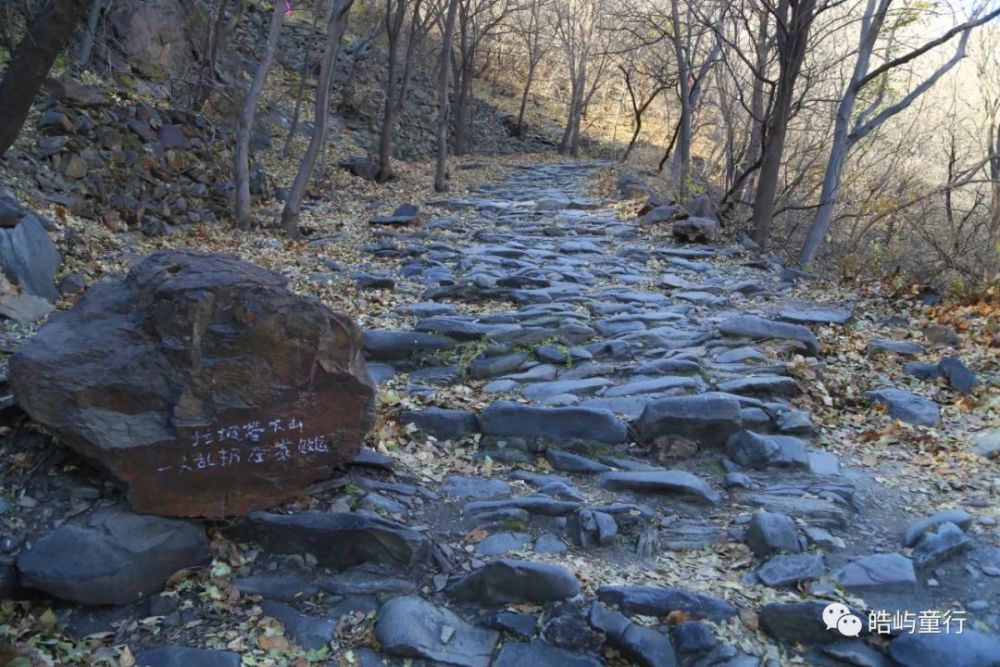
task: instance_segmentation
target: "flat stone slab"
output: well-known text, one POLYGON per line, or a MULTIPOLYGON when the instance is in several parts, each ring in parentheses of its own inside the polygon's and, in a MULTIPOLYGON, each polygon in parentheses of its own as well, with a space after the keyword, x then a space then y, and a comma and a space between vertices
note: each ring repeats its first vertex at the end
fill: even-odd
POLYGON ((614 413, 607 410, 573 407, 549 408, 529 406, 511 402, 501 401, 492 404, 479 415, 480 430, 486 436, 509 437, 519 437, 559 442, 570 440, 611 443, 625 442, 627 435, 627 425, 615 417, 614 413))
POLYGON ((628 490, 642 493, 675 494, 691 497, 701 502, 716 504, 721 502, 721 495, 709 487, 703 480, 688 472, 676 470, 656 471, 609 472, 601 475, 600 484, 603 488, 611 490, 628 490))
POLYGON ((231 529, 238 538, 258 543, 264 548, 275 553, 313 554, 322 566, 339 570, 365 563, 381 563, 409 569, 426 561, 430 553, 430 542, 427 537, 400 524, 371 515, 355 513, 330 513, 314 512, 286 515, 263 512, 250 513, 246 520, 231 529))
POLYGON ((160 589, 170 576, 181 570, 208 562, 211 556, 208 539, 202 526, 187 521, 132 514, 128 512, 100 511, 77 523, 66 523, 42 538, 18 555, 17 568, 22 586, 43 591, 59 598, 88 605, 124 604, 135 601, 160 589))
POLYGON ((608 605, 617 605, 626 615, 641 614, 655 616, 666 616, 673 611, 685 612, 697 618, 707 618, 714 621, 723 621, 736 615, 738 610, 727 602, 710 596, 699 594, 680 588, 665 588, 646 586, 608 585, 600 587, 597 592, 598 599, 608 605))
POLYGON ((813 333, 806 326, 771 320, 751 315, 738 315, 728 318, 718 325, 719 330, 723 335, 738 337, 745 337, 757 340, 765 340, 772 339, 797 341, 803 345, 807 354, 814 356, 818 355, 819 345, 813 333))
POLYGON ((695 396, 667 398, 655 401, 647 405, 636 423, 636 431, 641 442, 652 443, 659 439, 670 440, 681 438, 708 446, 722 446, 730 435, 741 428, 740 402, 735 398, 717 394, 702 394, 695 396))
POLYGON ((559 566, 530 561, 503 559, 489 562, 448 586, 446 592, 452 599, 473 601, 484 605, 520 603, 543 603, 562 600, 573 597, 580 593, 580 584, 572 573, 559 566))
POLYGON ((854 591, 887 592, 912 592, 916 585, 916 578, 912 560, 899 554, 891 553, 866 556, 853 561, 834 573, 833 579, 846 589, 854 591))
POLYGON ((890 416, 908 423, 924 426, 933 426, 941 421, 940 406, 934 401, 901 389, 885 387, 874 391, 867 392, 866 396, 873 401, 885 405, 890 416))
POLYGON ((415 596, 392 598, 382 606, 377 615, 375 626, 375 635, 383 651, 391 655, 407 658, 420 658, 461 667, 489 667, 500 636, 498 632, 470 625, 448 610, 415 596))
POLYGON ((788 308, 780 310, 778 314, 779 319, 798 324, 846 324, 853 315, 852 311, 843 309, 814 307, 812 308, 788 308))

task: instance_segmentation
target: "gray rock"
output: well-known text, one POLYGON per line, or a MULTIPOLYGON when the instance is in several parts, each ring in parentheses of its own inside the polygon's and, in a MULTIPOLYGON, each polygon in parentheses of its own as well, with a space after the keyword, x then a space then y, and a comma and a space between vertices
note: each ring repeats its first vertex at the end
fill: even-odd
POLYGON ((792 436, 760 434, 744 430, 731 436, 727 443, 727 451, 731 459, 743 467, 755 469, 764 469, 770 467, 795 467, 804 468, 809 466, 809 459, 802 441, 792 436))
MULTIPOLYGON (((807 661, 814 662, 822 667, 825 663, 818 661, 831 658, 836 660, 835 667, 845 663, 856 667, 892 667, 891 661, 883 654, 858 639, 848 639, 817 647, 805 655, 807 661)), ((828 663, 833 667, 835 663, 828 663)))
POLYGON ((667 398, 648 404, 637 421, 636 428, 639 440, 644 443, 652 443, 661 438, 670 439, 681 438, 707 446, 721 446, 731 434, 741 428, 740 407, 738 399, 717 394, 703 394, 694 396, 667 398))
POLYGON ((567 531, 577 546, 587 549, 609 546, 613 543, 618 532, 618 526, 613 516, 603 512, 584 509, 571 515, 567 523, 567 531))
POLYGON ((653 629, 638 625, 630 621, 622 614, 608 609, 595 601, 591 607, 589 617, 590 625, 605 634, 607 644, 615 649, 625 658, 641 667, 676 667, 677 661, 673 646, 667 636, 653 629))
POLYGON ((446 337, 425 333, 409 331, 395 331, 371 330, 364 332, 364 347, 366 358, 372 361, 390 362, 412 360, 422 355, 431 354, 449 349, 455 346, 456 342, 446 337))
POLYGON ((889 353, 904 357, 910 357, 917 356, 924 353, 924 347, 919 343, 915 341, 900 341, 885 339, 872 339, 867 346, 867 353, 871 355, 884 354, 889 353))
POLYGON ((932 426, 941 421, 940 407, 936 402, 918 395, 896 388, 885 387, 865 394, 869 399, 887 406, 888 415, 908 423, 924 426, 932 426))
POLYGON ((687 242, 710 243, 718 240, 720 229, 719 222, 715 218, 699 217, 691 217, 674 221, 672 225, 672 234, 676 239, 687 242))
POLYGON ((609 472, 601 475, 600 484, 603 488, 611 490, 629 490, 644 493, 669 494, 679 494, 711 504, 718 504, 721 500, 720 494, 709 487, 703 480, 688 472, 675 470, 657 471, 609 472))
POLYGON ((409 658, 421 658, 460 667, 489 667, 495 648, 499 641, 499 632, 478 628, 467 623, 446 609, 438 607, 418 597, 407 596, 394 598, 385 603, 378 612, 375 625, 375 635, 383 651, 391 655, 409 658))
POLYGON ((376 564, 363 564, 332 576, 321 578, 319 582, 321 587, 330 594, 339 596, 348 595, 405 594, 413 592, 416 587, 412 580, 398 578, 391 566, 376 564))
POLYGON ((833 579, 847 590, 858 592, 912 592, 917 584, 912 560, 896 553, 887 554, 876 554, 859 558, 844 566, 833 575, 833 579))
POLYGON ((628 396, 641 394, 662 393, 678 393, 682 392, 697 393, 705 390, 705 384, 699 377, 686 377, 666 376, 650 379, 634 381, 621 385, 612 387, 605 391, 603 395, 609 398, 628 396))
POLYGON ((318 587, 303 580, 295 577, 279 577, 251 576, 235 579, 234 582, 242 595, 259 596, 268 599, 283 602, 293 602, 312 598, 318 591, 318 587))
POLYGON ((941 374, 939 370, 938 365, 933 363, 920 361, 907 362, 903 365, 903 369, 906 374, 917 378, 924 381, 936 380, 941 374))
POLYGON ((409 569, 425 562, 430 552, 430 543, 427 537, 400 524, 374 516, 355 513, 306 512, 292 515, 282 515, 255 511, 242 523, 232 529, 238 538, 258 543, 268 551, 285 554, 313 554, 322 566, 337 569, 343 569, 363 563, 381 563, 409 569))
POLYGON ((746 543, 757 556, 762 557, 777 553, 797 554, 802 550, 796 526, 792 518, 786 515, 764 511, 758 511, 753 514, 746 533, 746 543))
MULTIPOLYGON (((827 644, 842 639, 841 634, 827 629, 822 613, 828 602, 820 599, 792 603, 770 603, 763 606, 759 613, 759 623, 762 630, 768 635, 786 645, 802 645, 827 644)), ((859 611, 854 614, 863 617, 859 611)))
POLYGON ((525 398, 534 401, 540 401, 564 394, 581 395, 593 394, 598 390, 615 384, 612 380, 605 378, 585 378, 585 379, 545 382, 536 383, 526 387, 522 392, 525 398))
POLYGON ((597 462, 589 458, 555 449, 549 448, 546 452, 546 458, 556 471, 587 474, 594 474, 606 472, 610 470, 608 466, 597 462))
POLYGON ((1000 457, 1000 429, 990 429, 976 434, 973 438, 973 452, 987 459, 994 459, 1000 457))
POLYGON ((101 511, 87 517, 79 523, 66 523, 35 542, 32 548, 21 552, 16 560, 21 586, 43 591, 59 598, 88 605, 125 604, 141 598, 160 589, 169 577, 180 570, 203 564, 210 559, 209 543, 203 528, 198 524, 186 521, 134 514, 122 511, 101 511))
POLYGON ((922 333, 931 343, 938 345, 944 345, 956 347, 960 344, 960 339, 957 333, 953 328, 947 326, 931 324, 923 328, 922 333))
POLYGON ((598 599, 606 604, 618 606, 624 613, 630 615, 639 614, 657 616, 666 616, 673 611, 685 612, 696 618, 705 618, 715 621, 722 621, 737 615, 738 610, 725 601, 679 588, 664 588, 648 586, 609 585, 600 587, 597 592, 598 599))
POLYGON ((695 656, 703 654, 715 648, 719 643, 708 625, 699 621, 684 621, 672 627, 671 633, 676 652, 683 656, 695 656))
POLYGON ((803 345, 807 354, 814 356, 818 355, 819 344, 812 332, 805 326, 770 320, 751 315, 736 315, 722 322, 719 326, 719 331, 725 335, 737 337, 745 337, 757 340, 763 340, 772 339, 797 341, 803 345))
POLYGON ((797 396, 801 391, 797 381, 793 378, 785 376, 752 376, 723 382, 718 385, 719 391, 733 394, 766 397, 774 396, 789 397, 797 396))
POLYGON ((473 601, 484 605, 518 603, 542 603, 562 600, 576 596, 580 591, 580 584, 572 573, 559 566, 530 561, 502 559, 492 561, 448 586, 446 592, 452 599, 473 601))
POLYGON ((756 574, 765 585, 776 588, 790 586, 803 581, 817 580, 824 574, 823 558, 819 555, 808 553, 797 553, 795 554, 774 556, 757 570, 756 574))
POLYGON ((903 537, 904 546, 913 547, 928 530, 945 523, 955 524, 964 531, 972 525, 973 516, 961 508, 942 511, 911 523, 907 528, 903 537))
POLYGON ((519 352, 491 357, 481 357, 474 360, 469 366, 467 371, 469 376, 474 379, 485 379, 514 372, 522 367, 529 358, 527 354, 519 352))
POLYGON ((971 547, 972 541, 955 523, 945 522, 938 526, 934 532, 925 532, 913 551, 911 556, 915 566, 922 568, 929 567, 961 553, 971 547))
POLYGON ((260 605, 264 615, 274 618, 280 621, 284 627, 284 634, 296 644, 307 650, 314 650, 327 646, 333 637, 337 624, 332 620, 312 617, 300 614, 293 608, 282 603, 266 600, 260 605))
POLYGON ((480 427, 484 435, 502 437, 521 437, 563 444, 566 440, 590 442, 618 443, 626 441, 627 425, 618 420, 611 411, 576 407, 554 408, 542 408, 507 402, 495 402, 479 415, 480 427))
POLYGON ((504 532, 491 534, 476 545, 475 550, 476 554, 482 556, 495 556, 525 549, 527 545, 531 543, 532 539, 531 535, 526 533, 515 533, 504 532))
POLYGON ((0 295, 0 316, 13 320, 22 325, 36 322, 54 311, 56 307, 44 298, 28 293, 5 293, 0 295))
POLYGON ((778 316, 783 320, 800 324, 846 324, 851 318, 853 313, 849 310, 845 310, 832 308, 818 308, 787 308, 779 311, 778 316))
POLYGON ((169 646, 144 650, 135 655, 135 667, 240 667, 242 660, 240 654, 231 651, 213 650, 175 646, 169 646))
POLYGON ((726 474, 723 483, 723 488, 728 489, 738 487, 751 489, 753 483, 750 477, 744 473, 736 472, 731 472, 726 474))
POLYGON ((502 480, 473 478, 456 475, 449 475, 440 489, 443 493, 460 498, 479 499, 483 500, 507 496, 511 493, 510 485, 502 480))
POLYGON ((1000 663, 1000 639, 969 629, 958 634, 953 628, 951 632, 936 634, 920 633, 902 634, 889 645, 889 654, 895 663, 902 667, 939 667, 943 665, 950 667, 997 667, 1000 663))
POLYGON ((420 432, 426 433, 440 440, 455 440, 478 432, 478 422, 475 414, 465 411, 430 407, 417 411, 408 411, 400 414, 399 421, 402 425, 411 424, 415 425, 420 432))
POLYGON ((941 359, 938 365, 938 370, 947 380, 952 387, 961 393, 968 394, 972 393, 975 388, 978 384, 978 379, 975 373, 970 370, 962 361, 956 358, 946 356, 941 359))
POLYGON ((560 555, 565 553, 568 549, 565 543, 556 535, 551 533, 547 533, 540 536, 535 542, 534 547, 534 551, 539 554, 543 554, 560 555))
POLYGON ((480 514, 512 509, 522 510, 534 514, 546 516, 566 516, 580 507, 580 502, 560 500, 544 495, 533 495, 503 500, 485 500, 468 503, 465 507, 465 511, 471 514, 480 514))
POLYGON ((19 286, 23 292, 54 302, 60 297, 54 281, 54 277, 59 268, 61 260, 58 252, 38 218, 32 215, 26 215, 11 229, 0 228, 0 268, 11 283, 19 286))
POLYGON ((526 667, 530 666, 547 667, 600 667, 605 663, 595 658, 570 652, 550 645, 541 640, 530 643, 516 642, 505 643, 494 662, 492 667, 526 667))

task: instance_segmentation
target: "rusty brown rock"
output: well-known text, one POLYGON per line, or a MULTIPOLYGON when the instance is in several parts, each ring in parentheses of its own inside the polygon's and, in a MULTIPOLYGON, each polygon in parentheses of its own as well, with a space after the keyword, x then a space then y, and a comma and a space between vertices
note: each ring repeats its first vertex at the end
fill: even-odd
POLYGON ((18 402, 27 413, 77 452, 104 468, 122 484, 135 511, 164 515, 218 517, 241 514, 295 497, 308 484, 332 476, 335 470, 355 457, 374 417, 375 393, 363 360, 360 329, 347 317, 331 311, 317 301, 287 291, 283 277, 232 257, 168 249, 154 254, 136 266, 126 278, 100 283, 91 288, 74 308, 53 317, 11 360, 11 382, 18 402))

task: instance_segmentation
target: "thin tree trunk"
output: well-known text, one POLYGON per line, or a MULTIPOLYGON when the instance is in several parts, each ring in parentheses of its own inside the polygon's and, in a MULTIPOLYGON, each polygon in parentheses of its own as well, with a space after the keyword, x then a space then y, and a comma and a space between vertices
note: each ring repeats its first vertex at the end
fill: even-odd
MULTIPOLYGON (((299 81, 292 121, 281 152, 281 155, 284 159, 290 155, 294 136, 297 131, 301 116, 301 111, 311 60, 308 54, 304 54, 302 63, 299 74, 299 81)), ((318 23, 320 5, 318 0, 313 12, 312 30, 315 31, 318 23)), ((327 15, 327 23, 329 20, 329 11, 332 11, 332 4, 327 15)))
POLYGON ((314 106, 314 130, 298 171, 288 194, 282 214, 282 225, 291 238, 300 238, 298 224, 301 208, 301 203, 320 149, 325 144, 330 94, 333 76, 333 70, 342 36, 346 27, 349 12, 354 0, 337 0, 333 11, 328 20, 325 49, 322 58, 314 106))
POLYGON ((680 103, 680 117, 678 125, 677 148, 674 154, 671 169, 671 183, 675 196, 679 200, 686 199, 690 182, 690 154, 692 138, 692 122, 690 65, 677 27, 681 25, 678 0, 671 0, 671 16, 674 33, 673 43, 678 72, 678 83, 680 103))
POLYGON ((275 0, 266 43, 252 83, 244 101, 238 120, 234 158, 235 204, 235 221, 238 228, 245 229, 250 226, 250 152, 249 145, 257 103, 263 89, 267 75, 270 69, 280 35, 280 28, 283 20, 285 4, 284 0, 275 0))
POLYGON ((538 62, 530 62, 520 104, 516 128, 516 134, 519 139, 524 139, 524 119, 529 92, 533 82, 536 68, 538 62))
POLYGON ((89 5, 88 0, 47 0, 31 22, 26 33, 15 50, 0 85, 0 159, 15 141, 28 114, 35 97, 56 58, 66 45, 76 27, 82 19, 89 5))
POLYGON ((405 14, 406 0, 396 0, 396 10, 394 15, 390 12, 392 0, 387 0, 386 15, 386 31, 389 45, 387 62, 384 107, 379 144, 379 172, 376 179, 380 183, 384 183, 391 179, 393 175, 391 162, 392 158, 392 143, 395 121, 397 84, 396 75, 400 33, 405 14))
POLYGON ((447 147, 447 136, 450 112, 449 97, 449 85, 452 43, 459 0, 449 0, 442 41, 442 50, 439 67, 438 82, 439 108, 436 123, 436 144, 437 151, 435 173, 435 191, 444 192, 448 190, 446 175, 447 147))
POLYGON ((462 51, 459 83, 455 114, 455 144, 454 151, 456 155, 465 155, 467 151, 468 129, 468 109, 471 96, 472 72, 471 54, 464 51, 468 48, 464 34, 463 37, 462 51))
MULTIPOLYGON (((754 199, 752 223, 753 240, 765 251, 769 243, 787 126, 790 118, 795 86, 804 58, 816 0, 800 0, 794 6, 785 32, 779 31, 779 77, 774 106, 766 126, 760 171, 754 199)), ((788 16, 788 0, 782 0, 783 16, 788 16)))
POLYGON ((91 5, 87 19, 87 24, 77 52, 77 61, 80 66, 85 69, 89 66, 96 32, 101 13, 106 0, 92 0, 91 5))

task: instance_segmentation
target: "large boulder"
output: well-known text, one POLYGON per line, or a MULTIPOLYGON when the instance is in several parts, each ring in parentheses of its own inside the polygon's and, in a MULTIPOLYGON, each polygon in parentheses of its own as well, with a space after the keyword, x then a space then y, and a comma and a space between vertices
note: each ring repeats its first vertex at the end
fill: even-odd
POLYGON ((285 289, 285 278, 232 257, 170 250, 158 252, 136 266, 126 278, 96 284, 73 309, 56 315, 11 360, 11 383, 22 409, 71 447, 105 469, 125 487, 129 501, 137 511, 164 515, 218 517, 246 513, 296 496, 310 483, 327 477, 355 457, 374 417, 375 392, 361 355, 361 333, 350 319, 285 289))

